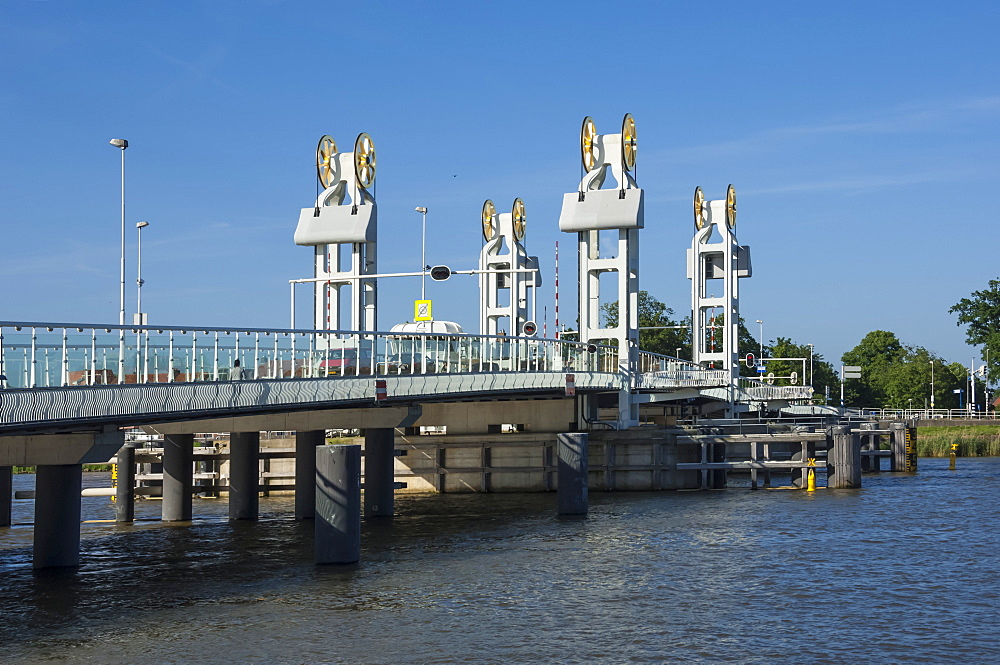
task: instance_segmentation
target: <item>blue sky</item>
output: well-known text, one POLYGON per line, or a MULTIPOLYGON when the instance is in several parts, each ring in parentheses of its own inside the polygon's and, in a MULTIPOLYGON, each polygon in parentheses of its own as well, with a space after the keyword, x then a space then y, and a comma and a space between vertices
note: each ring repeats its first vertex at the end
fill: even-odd
MULTIPOLYGON (((127 137, 128 307, 134 312, 135 220, 149 220, 143 239, 143 303, 152 323, 282 327, 288 324, 288 279, 311 276, 311 251, 291 243, 299 210, 315 198, 314 148, 323 133, 349 146, 359 131, 370 132, 378 149, 379 267, 384 273, 420 269, 420 205, 428 207, 427 262, 472 269, 481 246, 479 215, 484 198, 506 210, 517 195, 526 201, 528 251, 539 256, 546 273, 539 300, 553 326, 552 253, 560 240, 562 322, 570 320, 575 286, 573 236, 557 231, 560 197, 579 181, 578 132, 583 115, 592 115, 601 133, 616 132, 625 111, 635 115, 639 140, 637 179, 646 192, 646 228, 641 232, 640 285, 683 315, 691 304, 684 257, 692 235, 690 198, 696 184, 718 199, 732 182, 739 193, 738 238, 753 249, 754 276, 741 284, 743 318, 764 321, 764 337, 788 336, 835 360, 874 328, 892 330, 903 340, 968 365, 973 354, 947 308, 997 276, 992 207, 1000 166, 998 3, 863 2, 815 3, 372 2, 212 1, 79 2, 0 0, 0 181, 2 242, 0 320, 115 322, 118 316, 120 156, 107 140, 127 137)), ((458 276, 427 286, 438 316, 477 331, 475 278, 458 276)), ((380 329, 410 318, 421 285, 414 278, 380 284, 380 329)))

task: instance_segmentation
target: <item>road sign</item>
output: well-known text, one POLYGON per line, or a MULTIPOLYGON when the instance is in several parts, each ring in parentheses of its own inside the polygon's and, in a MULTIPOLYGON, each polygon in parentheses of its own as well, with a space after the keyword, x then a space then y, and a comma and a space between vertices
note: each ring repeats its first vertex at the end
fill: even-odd
POLYGON ((432 300, 418 300, 414 302, 415 307, 414 320, 418 322, 421 321, 429 321, 433 320, 432 313, 432 300))
POLYGON ((537 324, 532 321, 527 321, 523 324, 522 331, 525 336, 534 336, 537 331, 537 324))
POLYGON ((846 372, 861 372, 862 370, 861 366, 843 366, 843 370, 846 372))
POLYGON ((861 366, 842 366, 842 379, 857 379, 861 378, 861 366))
POLYGON ((443 281, 448 279, 452 273, 449 267, 444 265, 431 267, 430 274, 431 278, 436 281, 443 281))
POLYGON ((766 366, 762 365, 757 365, 757 370, 758 374, 766 374, 767 372, 766 366))

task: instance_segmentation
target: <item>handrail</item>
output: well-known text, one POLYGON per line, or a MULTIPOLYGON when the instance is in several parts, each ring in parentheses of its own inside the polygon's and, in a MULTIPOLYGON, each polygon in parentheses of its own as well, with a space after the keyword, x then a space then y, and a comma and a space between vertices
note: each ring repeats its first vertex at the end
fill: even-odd
POLYGON ((353 375, 380 376, 464 372, 587 371, 618 373, 617 348, 563 340, 463 333, 445 334, 431 332, 365 331, 214 327, 210 326, 167 326, 0 321, 0 388, 37 388, 110 384, 221 381, 249 379, 314 378, 353 375))

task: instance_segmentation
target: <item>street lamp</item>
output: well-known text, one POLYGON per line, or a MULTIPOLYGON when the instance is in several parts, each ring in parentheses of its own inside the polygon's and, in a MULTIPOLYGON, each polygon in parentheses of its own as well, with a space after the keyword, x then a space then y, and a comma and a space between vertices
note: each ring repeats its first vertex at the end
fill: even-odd
POLYGON ((813 385, 813 366, 814 344, 809 343, 811 344, 807 344, 810 350, 809 365, 809 385, 813 385))
POLYGON ((426 263, 425 256, 426 226, 426 216, 428 209, 425 207, 416 207, 414 210, 422 214, 422 231, 421 260, 422 263, 421 272, 422 281, 421 286, 421 299, 425 300, 426 263))
POLYGON ((124 159, 125 150, 128 148, 128 141, 124 139, 113 139, 108 142, 113 146, 121 150, 121 241, 120 264, 120 302, 119 325, 125 325, 125 216, 124 159))
POLYGON ((932 414, 935 408, 934 383, 934 360, 932 359, 930 360, 931 370, 931 388, 930 403, 930 407, 932 414))
POLYGON ((676 347, 676 353, 675 357, 679 359, 680 359, 680 355, 682 350, 682 347, 678 347, 677 349, 676 347))
MULTIPOLYGON (((125 178, 125 162, 124 157, 125 151, 128 147, 128 140, 117 138, 109 141, 111 145, 121 150, 121 240, 120 263, 120 299, 119 326, 124 326, 125 320, 125 190, 124 186, 125 178)), ((124 353, 125 349, 124 328, 122 327, 119 332, 118 377, 118 383, 124 383, 124 353)))
POLYGON ((134 324, 139 325, 146 325, 146 316, 142 313, 141 298, 141 289, 144 284, 144 281, 141 276, 141 230, 149 225, 147 221, 136 222, 137 234, 137 315, 134 324))
POLYGON ((760 324, 760 347, 759 354, 760 358, 763 358, 763 320, 756 320, 756 323, 760 324))

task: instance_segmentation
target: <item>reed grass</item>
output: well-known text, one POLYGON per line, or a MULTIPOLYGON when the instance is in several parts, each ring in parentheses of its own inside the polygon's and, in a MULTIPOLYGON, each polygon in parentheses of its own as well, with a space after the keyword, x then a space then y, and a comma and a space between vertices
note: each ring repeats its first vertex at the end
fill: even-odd
POLYGON ((958 457, 969 457, 1000 456, 1000 427, 994 426, 952 426, 950 427, 920 427, 917 432, 917 448, 919 456, 938 457, 945 457, 950 454, 952 444, 958 443, 958 457))

